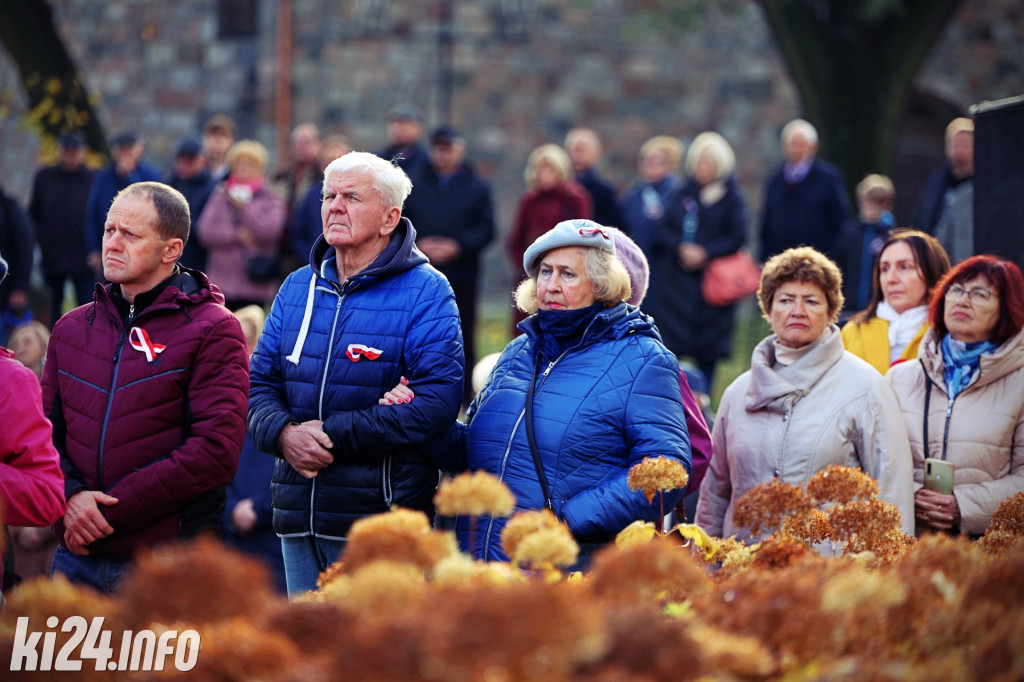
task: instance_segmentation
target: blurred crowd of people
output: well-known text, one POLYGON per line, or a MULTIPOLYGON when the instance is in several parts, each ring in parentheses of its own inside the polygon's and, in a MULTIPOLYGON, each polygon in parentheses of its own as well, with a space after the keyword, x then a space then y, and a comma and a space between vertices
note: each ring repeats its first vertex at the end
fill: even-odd
MULTIPOLYGON (((745 490, 773 478, 798 483, 831 463, 859 466, 879 481, 882 499, 899 507, 905 527, 980 533, 999 500, 1023 486, 1020 397, 992 429, 962 415, 992 415, 1024 368, 1024 281, 1012 263, 974 254, 972 216, 973 122, 958 117, 945 131, 946 163, 928 178, 909 229, 898 229, 893 213, 896 188, 888 177, 872 173, 858 183, 852 209, 838 168, 821 158, 815 126, 798 118, 780 131, 781 164, 765 180, 763 207, 755 227, 738 179, 736 153, 720 132, 703 131, 688 144, 668 134, 651 137, 637 152, 637 180, 619 189, 601 175, 602 141, 590 128, 572 128, 562 144, 541 144, 525 160, 524 186, 503 244, 513 272, 512 342, 500 357, 477 358, 476 337, 483 253, 499 232, 492 189, 469 158, 466 136, 449 124, 427 131, 420 110, 403 104, 387 115, 388 145, 373 155, 352 151, 353 141, 305 122, 293 128, 288 163, 273 171, 266 146, 239 138, 232 118, 218 113, 199 134, 181 139, 166 174, 147 163, 143 136, 125 131, 112 139, 110 165, 96 172, 85 165, 86 138, 77 130, 60 136, 57 164, 38 170, 26 209, 0 190, 0 252, 11 270, 0 286, 2 368, 17 360, 44 385, 40 407, 53 425, 54 457, 61 457, 67 510, 55 533, 41 516, 10 530, 13 563, 22 577, 49 572, 52 555, 62 572, 105 590, 116 584, 124 564, 87 560, 92 543, 135 548, 135 533, 159 535, 175 505, 190 509, 214 487, 228 485, 222 507, 203 507, 198 521, 215 520, 231 543, 268 559, 281 591, 304 592, 343 546, 351 521, 373 510, 383 475, 384 499, 428 510, 430 481, 442 469, 485 468, 514 482, 524 508, 557 508, 584 542, 604 543, 633 518, 655 513, 625 490, 621 475, 589 460, 592 429, 615 420, 600 452, 634 463, 649 443, 664 443, 693 476, 678 511, 696 519, 715 535, 732 535, 731 505, 745 490), (187 361, 190 375, 207 362, 204 393, 228 395, 206 415, 177 384, 118 407, 125 412, 185 400, 185 435, 187 501, 169 497, 144 526, 115 527, 133 505, 147 505, 130 485, 107 486, 91 464, 90 439, 105 439, 111 409, 100 415, 81 389, 95 380, 80 364, 95 361, 76 334, 95 334, 113 350, 115 367, 126 341, 152 364, 182 357, 133 324, 145 312, 149 331, 202 318, 221 328, 222 357, 209 358, 206 337, 178 336, 198 348, 187 361), (717 420, 707 408, 719 361, 730 356, 738 301, 708 301, 703 277, 712 262, 755 251, 763 264, 757 302, 774 333, 755 348, 750 369, 725 391, 717 420), (962 494, 925 488, 924 467, 937 456, 956 461, 962 494), (516 404, 545 387, 537 442, 519 433, 516 404), (243 352, 253 362, 248 411, 225 378, 241 369, 243 352), (187 478, 210 463, 211 442, 235 464, 202 482, 187 478), (47 304, 32 308, 30 284, 37 251, 47 304), (334 349, 332 333, 341 327, 365 341, 334 349), (528 467, 505 471, 509 452, 533 454, 528 467), (83 415, 105 425, 101 434, 75 434, 83 415), (336 465, 336 447, 371 459, 336 465), (448 444, 445 456, 429 454, 435 437, 448 444), (340 503, 341 490, 360 490, 355 501, 340 503), (559 456, 571 450, 576 461, 568 471, 559 456), (406 478, 391 490, 392 466, 406 478), (382 464, 370 456, 382 447, 389 452, 382 464), (378 400, 395 411, 366 411, 378 400), (97 326, 96 305, 110 318, 97 326), (352 362, 330 364, 339 351, 352 362), (936 415, 928 426, 934 385, 936 415)), ((467 536, 483 557, 502 558, 489 541, 501 526, 482 519, 480 533, 467 536)), ((144 491, 146 462, 101 442, 137 467, 125 478, 144 491)))

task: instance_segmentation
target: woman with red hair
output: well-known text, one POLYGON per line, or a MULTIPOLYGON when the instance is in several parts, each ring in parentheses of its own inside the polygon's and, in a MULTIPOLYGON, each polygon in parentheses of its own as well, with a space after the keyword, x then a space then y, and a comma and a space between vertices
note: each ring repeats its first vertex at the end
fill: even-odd
POLYGON ((998 504, 1024 489, 1024 277, 1016 264, 987 254, 967 258, 948 272, 935 287, 929 309, 930 328, 921 345, 918 361, 893 366, 886 376, 900 401, 914 459, 916 531, 945 531, 978 535, 985 531, 998 504), (952 464, 952 491, 947 493, 925 470, 948 471, 947 462, 952 464))

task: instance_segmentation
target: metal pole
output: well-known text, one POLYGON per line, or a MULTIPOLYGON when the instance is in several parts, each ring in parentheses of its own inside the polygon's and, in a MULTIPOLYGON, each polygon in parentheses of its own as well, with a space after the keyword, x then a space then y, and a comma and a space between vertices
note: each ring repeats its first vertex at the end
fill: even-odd
POLYGON ((439 0, 438 63, 438 102, 437 107, 438 123, 447 124, 451 122, 451 103, 453 88, 453 64, 454 42, 453 9, 454 0, 439 0))
POLYGON ((283 168, 288 164, 290 149, 290 134, 292 109, 292 0, 278 0, 276 41, 277 65, 275 88, 275 151, 276 165, 283 168))

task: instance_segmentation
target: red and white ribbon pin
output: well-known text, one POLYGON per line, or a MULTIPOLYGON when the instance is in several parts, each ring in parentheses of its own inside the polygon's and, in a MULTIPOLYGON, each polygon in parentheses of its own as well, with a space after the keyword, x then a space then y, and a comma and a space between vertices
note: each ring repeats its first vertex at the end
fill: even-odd
POLYGON ((360 361, 361 357, 365 357, 370 360, 376 360, 383 352, 382 350, 373 348, 362 344, 353 343, 348 346, 346 353, 347 357, 354 362, 360 361))
POLYGON ((129 337, 130 343, 133 348, 144 353, 149 363, 153 362, 158 354, 162 352, 166 349, 166 345, 153 343, 148 334, 142 327, 133 327, 130 332, 129 337))

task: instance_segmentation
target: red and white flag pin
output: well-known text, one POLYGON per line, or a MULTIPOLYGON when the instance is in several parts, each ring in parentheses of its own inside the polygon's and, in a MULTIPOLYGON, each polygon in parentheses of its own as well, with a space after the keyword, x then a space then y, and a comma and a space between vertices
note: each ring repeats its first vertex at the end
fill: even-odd
POLYGON ((133 327, 130 332, 129 337, 131 347, 146 354, 147 362, 151 363, 156 359, 157 355, 166 349, 166 345, 152 342, 147 332, 142 327, 133 327))
POLYGON ((360 361, 361 357, 365 357, 370 360, 376 360, 383 352, 382 350, 373 348, 362 344, 353 343, 348 346, 346 353, 347 357, 354 362, 360 361))

